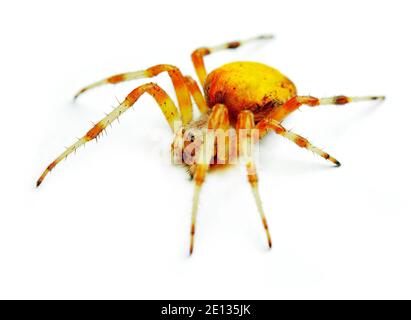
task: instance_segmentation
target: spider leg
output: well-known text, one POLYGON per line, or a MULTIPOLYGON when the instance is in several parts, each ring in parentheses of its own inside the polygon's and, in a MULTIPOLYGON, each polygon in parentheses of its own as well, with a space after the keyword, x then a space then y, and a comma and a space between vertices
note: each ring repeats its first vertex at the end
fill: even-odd
POLYGON ((114 109, 105 117, 96 124, 81 138, 69 147, 52 162, 44 171, 37 182, 37 187, 41 184, 45 177, 58 163, 80 147, 86 143, 98 137, 102 131, 135 103, 143 93, 148 93, 155 99, 163 113, 172 130, 174 130, 174 122, 176 121, 180 122, 180 115, 174 103, 165 91, 156 84, 152 83, 148 83, 138 87, 128 94, 124 101, 119 106, 114 109))
POLYGON ((207 74, 204 63, 204 56, 208 55, 214 52, 223 50, 228 49, 234 49, 244 44, 258 40, 272 39, 274 37, 271 35, 262 35, 244 40, 228 42, 223 44, 212 47, 204 47, 196 49, 191 55, 191 58, 195 68, 198 77, 200 81, 201 85, 204 85, 207 74))
POLYGON ((171 79, 175 90, 181 114, 183 124, 189 123, 192 119, 192 105, 190 96, 190 92, 192 92, 193 97, 202 113, 205 107, 205 102, 200 91, 193 88, 196 84, 191 83, 195 80, 187 80, 178 68, 174 66, 166 64, 159 64, 144 70, 117 74, 91 84, 79 90, 74 97, 75 99, 85 92, 93 88, 107 84, 115 84, 131 80, 154 77, 163 72, 167 72, 171 79))
POLYGON ((189 76, 185 76, 185 81, 190 93, 198 107, 201 113, 207 113, 209 109, 206 103, 203 95, 197 83, 193 78, 189 76))
POLYGON ((214 130, 221 129, 228 129, 229 125, 228 109, 222 104, 217 104, 212 109, 211 114, 208 120, 208 128, 204 142, 199 149, 198 153, 196 155, 196 165, 194 175, 194 182, 195 184, 192 211, 190 239, 190 255, 193 253, 195 232, 198 209, 199 195, 212 159, 214 155, 215 140, 216 136, 214 130))
POLYGON ((327 160, 331 161, 333 163, 337 166, 341 166, 340 162, 330 155, 312 144, 305 138, 286 129, 276 120, 269 116, 258 123, 256 127, 260 132, 260 137, 264 136, 268 130, 272 130, 276 133, 284 137, 293 142, 300 147, 305 148, 311 151, 327 160))
POLYGON ((364 96, 350 97, 341 95, 337 96, 322 98, 318 98, 310 96, 297 96, 292 98, 282 105, 281 108, 277 108, 272 111, 271 117, 278 119, 281 119, 297 109, 302 105, 306 105, 312 107, 316 107, 322 105, 342 105, 353 102, 369 101, 378 100, 384 100, 386 96, 364 96))
POLYGON ((264 213, 258 187, 258 178, 255 164, 252 153, 248 151, 249 146, 253 144, 252 137, 253 132, 251 131, 255 128, 254 117, 253 112, 245 110, 240 112, 237 118, 236 131, 237 129, 237 137, 239 137, 239 155, 245 160, 248 178, 255 200, 266 234, 269 248, 272 246, 271 238, 266 217, 264 213), (241 131, 246 130, 244 137, 241 131))

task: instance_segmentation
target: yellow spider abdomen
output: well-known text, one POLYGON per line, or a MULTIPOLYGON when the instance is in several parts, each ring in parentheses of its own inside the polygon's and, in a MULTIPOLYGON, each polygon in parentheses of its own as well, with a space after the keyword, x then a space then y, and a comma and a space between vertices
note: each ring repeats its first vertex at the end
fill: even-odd
POLYGON ((249 110, 254 113, 255 121, 257 122, 264 118, 272 109, 283 104, 297 94, 295 85, 285 76, 277 70, 262 63, 250 62, 235 62, 226 64, 213 71, 207 76, 204 87, 207 103, 209 108, 218 103, 225 104, 230 113, 230 118, 235 121, 239 113, 243 110, 249 110))

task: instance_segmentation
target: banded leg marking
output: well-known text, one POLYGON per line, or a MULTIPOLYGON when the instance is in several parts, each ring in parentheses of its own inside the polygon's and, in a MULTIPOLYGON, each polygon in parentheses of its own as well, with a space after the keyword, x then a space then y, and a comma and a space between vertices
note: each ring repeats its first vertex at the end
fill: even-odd
MULTIPOLYGON (((144 70, 117 74, 101 80, 87 86, 79 90, 75 95, 74 99, 78 98, 83 93, 93 88, 107 84, 115 84, 126 81, 145 78, 151 78, 163 72, 167 72, 172 81, 176 94, 183 124, 189 123, 192 119, 192 106, 189 88, 187 87, 185 78, 177 67, 166 64, 159 64, 144 70)), ((195 99, 199 99, 197 96, 195 99)))
POLYGON ((217 104, 212 109, 210 117, 208 121, 208 129, 206 138, 205 143, 202 144, 197 155, 195 172, 194 175, 194 181, 195 185, 194 192, 191 220, 190 245, 190 255, 193 253, 195 236, 196 222, 198 210, 199 195, 212 159, 214 155, 215 139, 216 139, 214 130, 227 128, 229 125, 228 109, 222 104, 217 104))
POLYGON ((180 121, 180 116, 174 103, 165 91, 156 84, 152 83, 148 83, 138 87, 132 91, 120 105, 114 109, 105 117, 96 124, 81 138, 69 147, 52 162, 44 171, 38 180, 36 185, 39 186, 47 175, 55 166, 69 155, 74 152, 80 147, 86 143, 96 138, 101 134, 103 130, 134 104, 142 94, 146 92, 150 94, 156 101, 163 113, 172 130, 174 129, 174 121, 180 121))
POLYGON ((266 233, 269 248, 272 248, 272 243, 268 225, 266 217, 263 210, 261 198, 259 193, 258 184, 258 178, 256 170, 255 161, 254 163, 253 155, 248 152, 247 149, 252 143, 251 130, 255 128, 254 119, 254 114, 250 111, 246 110, 239 113, 237 120, 236 128, 237 132, 237 137, 240 137, 239 132, 241 130, 247 129, 246 139, 240 139, 239 144, 239 151, 240 157, 244 158, 246 165, 248 180, 250 184, 257 207, 259 213, 266 233))
POLYGON ((198 107, 201 113, 207 113, 209 109, 206 103, 203 95, 197 83, 193 78, 189 76, 185 76, 185 78, 186 84, 190 92, 190 93, 198 107))
POLYGON ((191 55, 192 62, 193 62, 196 72, 202 86, 204 85, 207 74, 204 63, 204 56, 211 54, 211 53, 227 49, 234 49, 244 44, 255 41, 262 40, 272 39, 274 37, 271 35, 259 35, 261 36, 253 37, 248 39, 237 41, 228 42, 223 44, 212 47, 204 47, 196 49, 191 55))
POLYGON ((302 105, 306 105, 312 107, 323 105, 342 105, 353 102, 371 101, 378 100, 384 100, 386 96, 362 96, 350 97, 342 95, 330 97, 322 98, 318 98, 310 96, 298 96, 294 97, 289 100, 282 106, 283 111, 287 114, 297 109, 302 105))
POLYGON ((268 130, 272 130, 276 133, 284 137, 293 142, 300 147, 310 150, 325 159, 330 161, 337 166, 341 166, 340 162, 330 155, 312 144, 305 138, 286 129, 277 121, 268 117, 258 123, 257 126, 260 132, 260 136, 265 135, 268 130))

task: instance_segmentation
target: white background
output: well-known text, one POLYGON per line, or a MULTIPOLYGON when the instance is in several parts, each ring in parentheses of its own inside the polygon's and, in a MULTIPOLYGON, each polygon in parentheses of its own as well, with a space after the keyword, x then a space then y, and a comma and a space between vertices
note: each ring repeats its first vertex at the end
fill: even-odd
MULTIPOLYGON (((0 262, 0 298, 217 298, 411 298, 410 135, 410 9, 407 1, 158 1, 23 1, 3 2, 0 6, 1 53, 0 68, 1 107, 0 262), (337 158, 343 165, 339 168, 273 134, 261 143, 259 169, 261 195, 273 238, 273 250, 267 250, 264 232, 242 167, 208 175, 201 195, 196 246, 193 257, 188 258, 189 230, 193 186, 183 169, 171 166, 168 159, 172 134, 152 98, 146 95, 97 144, 93 142, 59 165, 37 190, 33 185, 42 171, 62 150, 85 132, 131 90, 145 80, 95 89, 72 104, 71 97, 80 87, 115 73, 142 69, 160 63, 176 64, 187 74, 195 75, 189 55, 197 47, 250 37, 262 33, 276 33, 276 40, 213 55, 205 59, 208 70, 233 60, 251 60, 263 62, 278 68, 295 82, 300 93, 318 96, 385 94, 387 101, 314 108, 303 107, 285 122, 285 126, 304 136, 337 158)), ((175 98, 170 81, 165 74, 155 79, 175 98)))

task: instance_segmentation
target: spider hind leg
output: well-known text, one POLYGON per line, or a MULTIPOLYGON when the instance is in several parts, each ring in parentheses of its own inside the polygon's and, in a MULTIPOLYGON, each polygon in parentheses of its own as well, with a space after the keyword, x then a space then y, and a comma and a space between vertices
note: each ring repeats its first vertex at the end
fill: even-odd
POLYGON ((292 112, 298 109, 301 105, 306 105, 310 107, 317 107, 323 105, 343 105, 354 102, 373 101, 380 101, 385 100, 385 96, 351 96, 340 95, 336 96, 322 98, 318 98, 311 96, 296 96, 292 98, 286 102, 279 108, 271 112, 270 117, 276 119, 283 119, 292 112))
POLYGON ((314 145, 305 138, 284 128, 278 121, 269 116, 264 119, 257 124, 257 128, 260 132, 260 137, 264 136, 269 130, 271 130, 280 135, 293 142, 298 146, 306 149, 311 151, 325 159, 335 164, 338 168, 341 164, 339 161, 330 155, 314 145))

